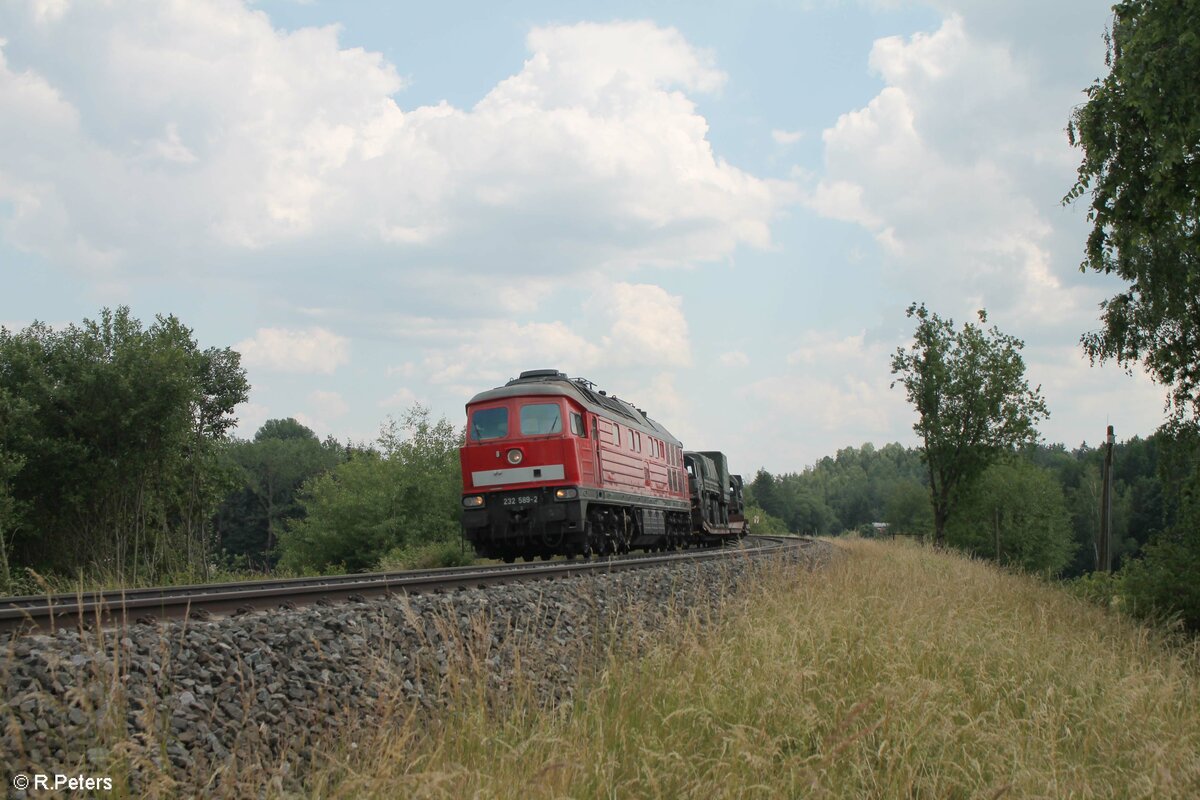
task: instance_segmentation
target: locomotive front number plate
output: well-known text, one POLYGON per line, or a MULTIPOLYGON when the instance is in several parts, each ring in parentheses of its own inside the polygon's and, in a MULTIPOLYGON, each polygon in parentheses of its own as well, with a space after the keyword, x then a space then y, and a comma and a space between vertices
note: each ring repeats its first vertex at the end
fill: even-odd
POLYGON ((503 497, 502 506, 521 506, 534 505, 538 504, 539 500, 538 496, 534 495, 522 495, 524 496, 503 497))

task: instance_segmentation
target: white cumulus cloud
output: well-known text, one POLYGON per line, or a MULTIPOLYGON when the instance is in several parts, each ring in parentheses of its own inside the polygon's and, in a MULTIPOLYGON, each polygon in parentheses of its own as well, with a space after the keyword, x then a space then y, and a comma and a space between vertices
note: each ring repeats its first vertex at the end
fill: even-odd
POLYGON ((951 14, 935 32, 876 40, 868 63, 887 85, 865 107, 845 113, 823 134, 826 170, 807 194, 806 203, 823 216, 856 223, 872 232, 895 268, 897 281, 940 308, 961 314, 981 302, 1022 322, 1070 316, 1076 326, 1084 323, 1093 310, 1092 297, 1073 285, 1079 243, 1055 234, 1076 230, 1057 202, 1072 181, 1073 156, 1063 133, 1073 91, 1046 79, 1007 42, 975 36, 962 16, 951 14))
POLYGON ((281 372, 329 374, 349 360, 349 342, 347 338, 320 327, 313 327, 305 329, 261 328, 257 330, 255 336, 237 343, 233 348, 242 354, 242 364, 251 369, 262 368, 281 372))
POLYGON ((778 144, 783 145, 789 145, 797 143, 802 139, 804 134, 802 130, 789 131, 780 129, 773 129, 771 132, 772 139, 778 144))
POLYGON ((670 294, 659 285, 618 283, 600 291, 593 299, 592 303, 602 309, 609 323, 608 334, 603 337, 603 356, 607 363, 647 366, 686 366, 692 363, 687 321, 683 312, 681 298, 670 294))
POLYGON ((377 405, 381 408, 391 409, 395 411, 402 411, 412 407, 415 404, 420 402, 415 393, 410 389, 406 387, 401 387, 386 398, 380 401, 377 405))
MULTIPOLYGON (((108 270, 213 269, 225 259, 237 263, 240 277, 254 274, 255 254, 279 252, 318 263, 352 247, 357 257, 339 262, 340 270, 382 269, 409 276, 436 266, 449 273, 491 276, 498 271, 560 274, 640 264, 686 264, 725 257, 739 245, 767 246, 771 219, 786 196, 786 186, 740 171, 715 154, 690 93, 717 92, 727 80, 710 55, 676 30, 641 21, 534 27, 527 36, 528 59, 469 110, 444 104, 404 108, 401 72, 380 54, 339 45, 337 27, 276 30, 267 15, 233 0, 199 4, 133 0, 120 4, 9 3, 0 8, 0 109, 23 124, 0 127, 0 212, 0 230, 8 242, 76 267, 108 270), (305 250, 311 240, 329 249, 305 250)), ((537 289, 500 298, 511 310, 526 310, 540 296, 537 289)))
POLYGON ((350 410, 350 406, 342 395, 335 391, 317 390, 309 394, 309 404, 317 414, 326 419, 337 419, 344 416, 350 410))
POLYGON ((820 454, 830 454, 847 445, 869 441, 912 440, 910 429, 913 414, 907 405, 901 386, 891 390, 890 357, 896 346, 880 341, 869 340, 865 333, 846 336, 815 332, 802 335, 786 360, 787 367, 778 374, 766 376, 747 385, 740 393, 755 411, 748 416, 749 441, 765 436, 776 444, 776 451, 809 454, 796 462, 804 465, 820 454))

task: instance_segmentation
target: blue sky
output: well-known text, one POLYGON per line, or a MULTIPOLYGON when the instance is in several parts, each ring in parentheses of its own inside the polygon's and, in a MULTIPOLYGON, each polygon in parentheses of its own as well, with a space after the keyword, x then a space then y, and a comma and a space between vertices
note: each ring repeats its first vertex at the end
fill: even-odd
POLYGON ((1049 441, 1096 442, 1110 422, 1122 437, 1151 432, 1161 420, 1163 392, 1143 376, 1088 365, 1077 345, 1116 283, 1078 270, 1086 228, 1083 208, 1061 208, 1078 160, 1063 131, 1088 82, 1103 73, 1104 4, 1092 2, 872 2, 427 4, 348 2, 39 2, 5 3, 0 14, 0 325, 64 324, 125 303, 143 320, 174 312, 203 344, 239 348, 254 389, 239 414, 246 437, 268 418, 294 415, 323 435, 371 441, 384 419, 419 401, 457 423, 465 400, 524 369, 550 367, 586 377, 647 409, 693 449, 726 449, 738 470, 794 471, 843 446, 898 441, 913 444, 913 413, 890 383, 889 356, 912 332, 903 310, 914 299, 960 321, 986 306, 992 322, 1025 340, 1030 379, 1041 384, 1053 416, 1041 427, 1049 441))

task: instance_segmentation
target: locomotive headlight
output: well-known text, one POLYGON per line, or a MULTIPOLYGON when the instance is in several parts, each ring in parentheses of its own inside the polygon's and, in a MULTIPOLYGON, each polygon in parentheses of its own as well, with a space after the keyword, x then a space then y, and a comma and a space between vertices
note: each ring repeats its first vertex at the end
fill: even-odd
POLYGON ((563 500, 574 499, 578 497, 578 491, 574 488, 560 488, 555 491, 555 500, 563 500))
POLYGON ((474 496, 467 496, 462 498, 462 504, 464 508, 475 508, 483 506, 484 502, 484 496, 476 495, 474 496))
POLYGON ((523 459, 523 454, 518 448, 514 448, 507 451, 507 460, 510 464, 517 465, 521 463, 523 459))

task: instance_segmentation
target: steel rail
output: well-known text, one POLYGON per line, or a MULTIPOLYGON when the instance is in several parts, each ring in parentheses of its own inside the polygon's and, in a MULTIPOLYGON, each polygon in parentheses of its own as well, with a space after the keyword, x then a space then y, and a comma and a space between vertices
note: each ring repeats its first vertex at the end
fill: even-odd
POLYGON ((611 572, 723 558, 739 555, 752 556, 772 552, 798 540, 770 537, 750 537, 762 543, 755 547, 714 548, 579 561, 558 561, 497 566, 483 566, 215 584, 4 598, 0 598, 0 634, 24 630, 45 632, 65 627, 123 624, 189 617, 204 619, 220 614, 239 614, 282 606, 293 607, 334 600, 363 602, 372 597, 433 592, 466 587, 481 587, 505 582, 561 578, 590 573, 611 572))
MULTIPOLYGON (((376 578, 432 576, 466 570, 484 571, 492 570, 509 572, 536 568, 538 564, 526 562, 521 564, 481 564, 464 567, 428 568, 423 569, 290 578, 265 578, 217 583, 189 584, 121 589, 91 590, 87 591, 0 597, 0 611, 10 607, 38 607, 48 604, 63 605, 103 601, 119 595, 127 601, 144 598, 162 598, 183 594, 191 594, 198 597, 204 594, 242 589, 265 589, 278 587, 335 586, 343 583, 364 581, 376 578)), ((611 558, 642 558, 652 554, 634 553, 611 558)))

